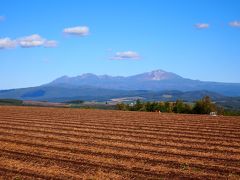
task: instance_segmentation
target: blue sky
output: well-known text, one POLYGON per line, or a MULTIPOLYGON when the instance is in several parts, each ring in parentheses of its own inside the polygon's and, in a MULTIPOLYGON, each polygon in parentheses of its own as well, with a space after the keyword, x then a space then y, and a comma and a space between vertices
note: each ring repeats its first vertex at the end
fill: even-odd
POLYGON ((78 0, 47 0, 35 1, 1 0, 0 5, 0 89, 26 87, 40 85, 51 81, 63 75, 74 76, 86 73, 117 75, 125 76, 160 69, 176 73, 187 78, 209 81, 230 82, 240 82, 240 0, 126 0, 90 0, 86 1, 78 0))

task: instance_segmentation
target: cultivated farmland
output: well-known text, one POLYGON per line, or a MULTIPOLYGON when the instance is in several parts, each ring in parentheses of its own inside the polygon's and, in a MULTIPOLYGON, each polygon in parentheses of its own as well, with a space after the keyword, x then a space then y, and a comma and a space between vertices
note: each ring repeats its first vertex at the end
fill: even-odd
POLYGON ((205 115, 190 115, 164 114, 141 112, 108 111, 100 110, 85 110, 65 108, 12 107, 4 106, 0 107, 0 179, 77 179, 166 179, 240 179, 240 117, 225 117, 221 116, 213 117, 205 115))

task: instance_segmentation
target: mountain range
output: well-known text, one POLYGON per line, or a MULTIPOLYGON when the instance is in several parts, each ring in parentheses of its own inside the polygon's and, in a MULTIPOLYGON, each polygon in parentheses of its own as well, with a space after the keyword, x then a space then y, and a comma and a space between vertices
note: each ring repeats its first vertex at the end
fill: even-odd
POLYGON ((0 98, 10 98, 28 100, 38 100, 55 101, 55 102, 78 99, 87 100, 106 101, 114 98, 131 97, 137 97, 149 100, 168 100, 183 99, 188 101, 192 101, 200 98, 205 95, 208 95, 216 99, 220 99, 227 96, 240 96, 240 83, 230 83, 210 82, 195 80, 184 78, 174 73, 168 72, 161 70, 157 70, 149 72, 126 77, 120 76, 98 75, 89 73, 74 77, 62 76, 49 83, 35 87, 15 89, 3 90, 0 91, 0 98))
POLYGON ((87 73, 79 76, 73 77, 64 76, 57 79, 46 85, 49 86, 57 86, 66 87, 73 86, 71 87, 84 86, 89 86, 108 89, 127 90, 139 90, 162 91, 168 90, 189 91, 195 91, 204 90, 211 91, 222 94, 228 96, 240 96, 240 83, 228 83, 210 82, 195 80, 184 78, 174 73, 168 72, 161 70, 157 70, 149 72, 135 75, 126 77, 118 76, 115 77, 107 75, 102 75, 98 76, 94 74, 87 73))

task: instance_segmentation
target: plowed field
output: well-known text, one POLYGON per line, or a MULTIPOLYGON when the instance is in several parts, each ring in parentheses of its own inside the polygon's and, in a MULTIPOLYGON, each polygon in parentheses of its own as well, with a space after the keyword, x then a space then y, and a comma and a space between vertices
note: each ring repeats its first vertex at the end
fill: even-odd
POLYGON ((240 179, 240 117, 231 117, 200 115, 161 114, 155 113, 114 111, 94 110, 85 110, 65 108, 10 107, 4 106, 0 107, 0 179, 85 179, 89 178, 96 179, 240 179))

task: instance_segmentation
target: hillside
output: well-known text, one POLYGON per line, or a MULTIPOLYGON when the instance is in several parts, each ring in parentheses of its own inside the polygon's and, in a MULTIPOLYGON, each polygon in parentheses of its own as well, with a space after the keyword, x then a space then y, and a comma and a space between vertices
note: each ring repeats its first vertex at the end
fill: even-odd
POLYGON ((174 101, 178 99, 181 99, 185 101, 194 101, 200 99, 205 96, 210 96, 214 100, 218 100, 225 99, 226 97, 217 93, 206 91, 190 91, 186 92, 176 91, 159 91, 137 90, 119 90, 107 89, 92 87, 80 86, 82 87, 75 87, 65 88, 67 87, 39 86, 41 87, 26 88, 20 89, 16 89, 5 91, 0 91, 0 99, 12 98, 13 99, 46 101, 57 102, 61 102, 79 99, 77 100, 92 101, 110 101, 114 99, 120 98, 133 99, 142 99, 146 101, 174 101))

